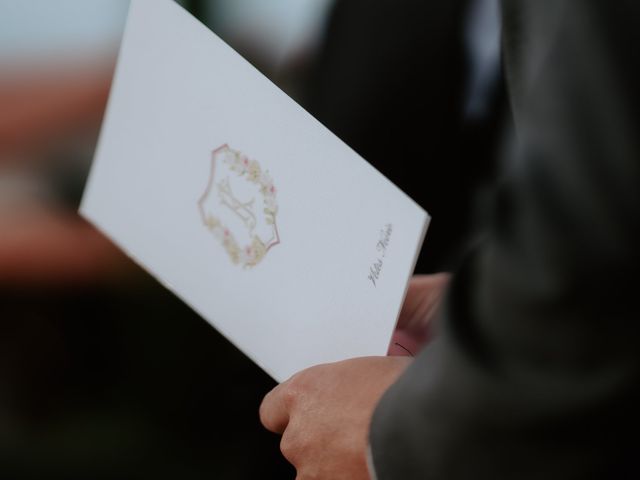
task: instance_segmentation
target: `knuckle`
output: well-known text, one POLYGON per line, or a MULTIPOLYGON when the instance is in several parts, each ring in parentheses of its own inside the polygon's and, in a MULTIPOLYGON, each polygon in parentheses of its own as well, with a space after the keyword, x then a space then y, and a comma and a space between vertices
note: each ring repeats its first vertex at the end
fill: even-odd
POLYGON ((296 403, 297 399, 302 396, 305 388, 304 384, 304 380, 301 374, 295 374, 287 383, 287 385, 283 392, 283 397, 286 404, 291 407, 296 403))

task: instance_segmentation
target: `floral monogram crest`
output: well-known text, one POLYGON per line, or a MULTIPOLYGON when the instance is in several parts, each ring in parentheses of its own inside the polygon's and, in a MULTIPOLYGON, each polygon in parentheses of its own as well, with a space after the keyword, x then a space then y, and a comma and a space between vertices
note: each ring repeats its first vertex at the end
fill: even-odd
POLYGON ((268 171, 262 169, 259 163, 225 144, 212 152, 211 163, 211 173, 207 187, 198 204, 203 224, 223 246, 233 263, 248 268, 255 266, 263 259, 269 250, 280 242, 276 219, 278 211, 277 198, 277 190, 268 171), (262 198, 256 202, 256 197, 243 200, 239 197, 250 195, 254 192, 262 198), (239 242, 238 237, 244 237, 239 242), (221 217, 226 217, 227 222, 221 217))

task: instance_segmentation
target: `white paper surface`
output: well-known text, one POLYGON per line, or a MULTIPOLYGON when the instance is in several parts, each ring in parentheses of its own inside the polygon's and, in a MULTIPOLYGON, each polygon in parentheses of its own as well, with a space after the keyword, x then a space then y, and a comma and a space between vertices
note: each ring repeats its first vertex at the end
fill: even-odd
POLYGON ((279 382, 305 367, 354 357, 385 354, 428 221, 428 214, 195 19, 171 0, 133 0, 100 141, 81 207, 81 213, 279 382))

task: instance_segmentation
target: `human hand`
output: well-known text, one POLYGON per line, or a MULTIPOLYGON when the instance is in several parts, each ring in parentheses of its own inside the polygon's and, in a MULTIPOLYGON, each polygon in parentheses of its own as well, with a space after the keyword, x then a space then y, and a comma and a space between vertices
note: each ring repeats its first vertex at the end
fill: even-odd
POLYGON ((398 322, 387 354, 395 356, 414 356, 421 350, 430 338, 430 324, 437 312, 450 278, 450 274, 444 273, 439 274, 414 276, 410 281, 406 298, 400 313, 398 322))
POLYGON ((282 435, 281 450, 285 458, 297 468, 297 480, 313 479, 320 480, 364 480, 369 478, 366 460, 369 426, 373 412, 381 396, 411 362, 409 358, 395 357, 365 357, 312 367, 297 374, 271 391, 264 399, 260 408, 260 418, 264 426, 271 431, 282 435))

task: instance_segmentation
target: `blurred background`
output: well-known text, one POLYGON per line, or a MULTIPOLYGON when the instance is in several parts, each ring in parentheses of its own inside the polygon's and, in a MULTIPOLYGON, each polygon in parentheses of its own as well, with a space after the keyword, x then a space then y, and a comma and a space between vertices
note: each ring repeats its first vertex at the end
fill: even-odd
MULTIPOLYGON (((275 383, 208 325, 130 261, 76 213, 95 148, 128 7, 128 0, 0 0, 0 478, 294 478, 295 473, 279 455, 279 438, 261 429, 256 411, 263 396, 275 383)), ((422 273, 453 269, 481 222, 473 212, 479 211, 495 174, 494 154, 506 116, 501 76, 479 84, 467 41, 473 2, 466 0, 196 0, 179 2, 430 212, 434 219, 416 270, 422 273)), ((485 17, 485 40, 498 42, 494 16, 485 17)))

